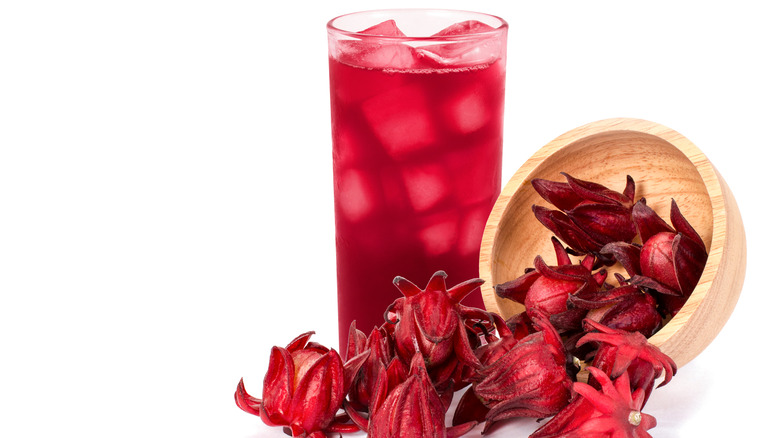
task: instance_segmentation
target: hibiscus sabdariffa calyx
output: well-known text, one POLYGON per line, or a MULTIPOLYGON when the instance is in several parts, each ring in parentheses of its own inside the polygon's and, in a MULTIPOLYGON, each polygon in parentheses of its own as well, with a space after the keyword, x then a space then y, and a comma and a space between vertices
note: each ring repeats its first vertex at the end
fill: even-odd
POLYGON ((425 288, 421 289, 407 279, 399 276, 394 279, 394 284, 404 295, 388 307, 384 317, 388 323, 395 325, 393 336, 397 355, 407 365, 411 363, 411 359, 419 352, 423 358, 434 385, 439 390, 443 390, 449 385, 459 386, 464 365, 477 369, 480 365, 470 343, 466 321, 472 319, 490 320, 490 316, 483 310, 460 305, 461 300, 485 282, 480 279, 467 280, 448 289, 445 282, 446 276, 445 271, 437 271, 431 278, 425 288))
POLYGON ((245 389, 243 379, 239 382, 234 398, 237 405, 243 410, 259 417, 269 426, 282 426, 289 430, 293 437, 325 438, 325 432, 356 431, 357 426, 341 424, 335 421, 336 413, 342 406, 345 397, 359 368, 368 356, 368 351, 364 352, 344 364, 336 351, 308 340, 315 333, 311 331, 298 336, 286 348, 272 347, 269 368, 264 378, 262 399, 249 395, 245 389))

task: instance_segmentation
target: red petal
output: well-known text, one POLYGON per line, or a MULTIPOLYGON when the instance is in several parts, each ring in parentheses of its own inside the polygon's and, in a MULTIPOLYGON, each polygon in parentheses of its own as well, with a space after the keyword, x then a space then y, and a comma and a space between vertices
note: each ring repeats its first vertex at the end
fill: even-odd
POLYGON ((317 430, 322 430, 329 426, 333 420, 336 413, 342 404, 345 396, 343 369, 340 356, 332 349, 328 354, 322 356, 317 360, 300 380, 291 404, 291 424, 297 424, 310 433, 317 430))
POLYGON ((602 324, 618 329, 639 333, 648 338, 653 335, 660 326, 662 319, 656 308, 656 301, 648 294, 641 293, 624 297, 616 304, 605 313, 601 320, 602 324))
POLYGON ((289 418, 289 411, 293 393, 293 384, 295 372, 295 366, 291 355, 288 350, 277 347, 273 347, 271 353, 269 364, 269 369, 264 378, 263 391, 264 406, 272 418, 278 417, 288 421, 289 418))
POLYGON ((671 227, 651 208, 647 206, 645 198, 641 198, 634 206, 632 212, 633 219, 636 224, 639 234, 643 242, 645 242, 653 236, 661 232, 675 232, 675 230, 671 227))
POLYGON ((345 355, 345 360, 348 360, 366 349, 367 337, 363 332, 357 329, 355 320, 353 320, 349 327, 348 338, 348 342, 345 355))
POLYGON ((531 285, 538 279, 541 274, 537 270, 533 270, 513 280, 496 285, 495 288, 496 293, 499 297, 509 299, 520 303, 524 303, 526 298, 527 293, 531 285))
POLYGON ((388 390, 391 390, 402 383, 406 378, 408 374, 406 369, 401 361, 398 357, 394 357, 390 362, 386 369, 387 379, 387 386, 388 390))
POLYGON ((458 425, 468 423, 472 421, 483 422, 487 413, 490 409, 485 406, 475 394, 473 387, 469 387, 463 394, 460 399, 453 416, 452 425, 458 425))
POLYGON ((626 271, 629 276, 637 275, 641 272, 640 263, 640 255, 641 247, 637 245, 625 242, 612 242, 605 245, 601 250, 601 254, 607 254, 611 255, 619 262, 623 265, 626 271))
POLYGON ((315 333, 314 331, 310 331, 300 335, 291 341, 285 349, 291 353, 295 351, 299 350, 305 347, 309 340, 315 333))
MULTIPOLYGON (((458 317, 453 304, 448 295, 444 292, 427 292, 417 296, 418 300, 411 303, 412 316, 416 319, 418 327, 425 338, 432 343, 437 344, 451 339, 457 329, 458 317)), ((423 345, 419 350, 424 351, 423 345)))
POLYGON ((348 392, 358 372, 363 365, 366 361, 371 353, 371 350, 365 350, 360 354, 352 358, 345 363, 343 367, 344 371, 344 377, 343 375, 344 385, 344 393, 348 392))
POLYGON ((584 200, 573 191, 568 182, 558 182, 537 178, 531 181, 532 185, 542 198, 549 202, 561 210, 569 210, 580 203, 584 200))
MULTIPOLYGON (((374 415, 385 401, 388 394, 393 390, 395 386, 390 386, 387 372, 383 368, 379 370, 373 392, 371 402, 369 408, 370 415, 374 415)), ((403 381, 399 381, 400 384, 403 381)))
POLYGON ((443 292, 446 291, 446 283, 445 281, 447 276, 445 272, 441 270, 439 270, 432 275, 425 289, 426 292, 437 291, 443 292))
POLYGON ((625 189, 624 187, 623 195, 630 200, 631 204, 632 203, 635 196, 635 183, 633 179, 629 174, 626 179, 627 179, 625 189))
POLYGON ((674 199, 672 199, 671 206, 670 219, 675 230, 692 240, 702 249, 706 252, 706 246, 698 233, 688 221, 684 217, 674 199))
POLYGON ((573 223, 569 217, 564 213, 560 211, 552 210, 537 205, 533 205, 532 210, 539 221, 565 243, 578 252, 583 253, 599 251, 602 245, 573 223))
POLYGON ((456 336, 454 344, 456 357, 464 364, 473 368, 479 368, 481 365, 479 361, 471 347, 465 327, 465 324, 459 320, 457 326, 456 336))
POLYGON ((627 285, 605 290, 586 290, 569 296, 568 301, 574 307, 591 310, 600 308, 606 305, 617 303, 628 295, 637 295, 642 293, 637 285, 627 285))
POLYGON ((552 267, 546 264, 541 256, 537 255, 534 260, 534 268, 543 276, 554 280, 578 282, 586 282, 591 279, 591 273, 589 269, 581 265, 568 265, 552 267))
POLYGON ((581 329, 581 323, 583 319, 587 314, 589 310, 585 309, 574 308, 572 309, 568 309, 560 313, 556 314, 550 316, 550 322, 556 329, 564 331, 577 330, 581 329))
POLYGON ((446 291, 455 303, 459 303, 467 296, 472 292, 482 285, 485 281, 479 278, 475 278, 473 279, 467 280, 446 291))
POLYGON ((622 205, 602 204, 582 204, 567 212, 569 219, 578 227, 602 246, 614 241, 632 242, 637 233, 636 227, 632 218, 631 211, 622 205))
MULTIPOLYGON (((572 190, 578 195, 584 199, 595 202, 621 205, 629 208, 632 204, 633 194, 630 198, 626 195, 607 188, 600 184, 575 178, 567 174, 562 172, 572 190)), ((633 185, 633 180, 628 175, 627 180, 627 185, 623 192, 634 192, 630 185, 633 185)))
POLYGON ((682 234, 678 234, 672 242, 672 250, 674 269, 680 289, 683 295, 688 296, 696 286, 705 267, 708 255, 705 249, 693 240, 682 234))
POLYGON ((358 412, 358 410, 354 407, 352 403, 346 402, 344 405, 344 409, 349 417, 361 431, 368 432, 369 420, 358 412))
POLYGON ((641 275, 635 275, 630 278, 629 282, 636 286, 637 286, 654 290, 659 293, 670 296, 675 297, 681 297, 683 296, 681 291, 670 288, 658 281, 653 278, 641 275))
POLYGON ((409 378, 401 385, 395 388, 387 397, 378 409, 372 410, 372 415, 369 427, 369 436, 393 437, 408 436, 444 436, 444 411, 440 402, 435 402, 430 399, 431 395, 438 398, 428 378, 422 356, 419 352, 412 360, 412 367, 409 378))
POLYGON ((415 284, 401 276, 394 277, 393 283, 405 297, 409 298, 414 296, 420 293, 421 291, 415 284))
POLYGON ((244 411, 253 415, 260 416, 260 408, 262 405, 262 400, 258 398, 249 395, 246 391, 244 385, 243 378, 240 380, 234 395, 234 399, 237 406, 244 411))

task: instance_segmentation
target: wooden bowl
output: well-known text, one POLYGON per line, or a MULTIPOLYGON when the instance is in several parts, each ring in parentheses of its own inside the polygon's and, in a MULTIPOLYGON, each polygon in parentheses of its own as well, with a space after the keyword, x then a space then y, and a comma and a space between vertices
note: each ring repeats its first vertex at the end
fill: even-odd
POLYGON ((561 171, 578 178, 597 182, 617 191, 623 190, 627 173, 636 181, 636 199, 643 197, 668 223, 672 197, 677 202, 682 213, 700 234, 708 249, 709 256, 700 281, 683 308, 649 340, 682 366, 702 352, 723 327, 736 305, 744 279, 746 263, 746 246, 743 224, 735 199, 721 176, 706 157, 692 142, 673 130, 649 121, 621 118, 594 122, 565 133, 542 148, 520 167, 501 192, 487 221, 480 252, 480 276, 486 281, 482 287, 482 296, 487 309, 508 318, 524 310, 523 305, 497 297, 493 286, 514 279, 523 273, 538 253, 554 264, 555 258, 551 240, 552 233, 537 221, 531 210, 533 204, 554 208, 540 197, 531 185, 531 179, 538 178, 564 181, 561 171))

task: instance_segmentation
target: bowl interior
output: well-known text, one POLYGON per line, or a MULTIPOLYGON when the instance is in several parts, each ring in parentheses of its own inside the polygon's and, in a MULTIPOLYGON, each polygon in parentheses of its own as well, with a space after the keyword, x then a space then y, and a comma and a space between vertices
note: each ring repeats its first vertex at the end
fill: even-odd
MULTIPOLYGON (((490 271, 482 294, 488 310, 496 311, 506 318, 525 310, 521 304, 496 297, 492 289, 493 285, 511 280, 523 274, 525 268, 532 266, 533 259, 538 253, 549 263, 554 264, 555 258, 551 241, 552 233, 537 221, 530 208, 535 204, 554 208, 539 196, 531 185, 531 179, 538 178, 565 181, 560 172, 566 172, 577 178, 594 181, 622 193, 626 183, 626 175, 631 175, 636 183, 636 200, 642 198, 668 222, 672 197, 676 201, 682 213, 703 238, 709 252, 713 238, 713 208, 707 186, 696 164, 681 150, 662 137, 650 133, 627 129, 592 133, 569 141, 560 141, 541 150, 517 172, 500 197, 491 219, 497 220, 488 261, 490 271)), ((610 275, 609 282, 615 283, 614 276, 610 275)))

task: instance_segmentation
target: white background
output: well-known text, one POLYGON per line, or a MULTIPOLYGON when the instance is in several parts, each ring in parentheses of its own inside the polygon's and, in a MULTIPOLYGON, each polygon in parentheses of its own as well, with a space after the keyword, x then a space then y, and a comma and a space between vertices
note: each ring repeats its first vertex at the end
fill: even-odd
MULTIPOLYGON (((655 437, 767 436, 777 416, 777 326, 780 303, 775 252, 778 247, 777 163, 780 86, 778 13, 771 2, 595 1, 582 2, 402 1, 267 2, 263 1, 28 1, 0 2, 0 437, 283 437, 233 405, 233 391, 242 375, 250 392, 259 396, 270 350, 307 330, 317 330, 316 341, 336 347, 335 267, 327 61, 325 23, 334 16, 353 11, 386 7, 444 7, 497 13, 510 22, 503 182, 538 148, 571 128, 608 117, 637 117, 661 123, 685 135, 704 151, 728 182, 739 202, 748 237, 748 271, 741 298, 727 326, 705 352, 681 370, 671 384, 654 392, 645 412, 658 418, 655 437)), ((525 436, 535 428, 532 420, 497 427, 494 437, 525 436)))

